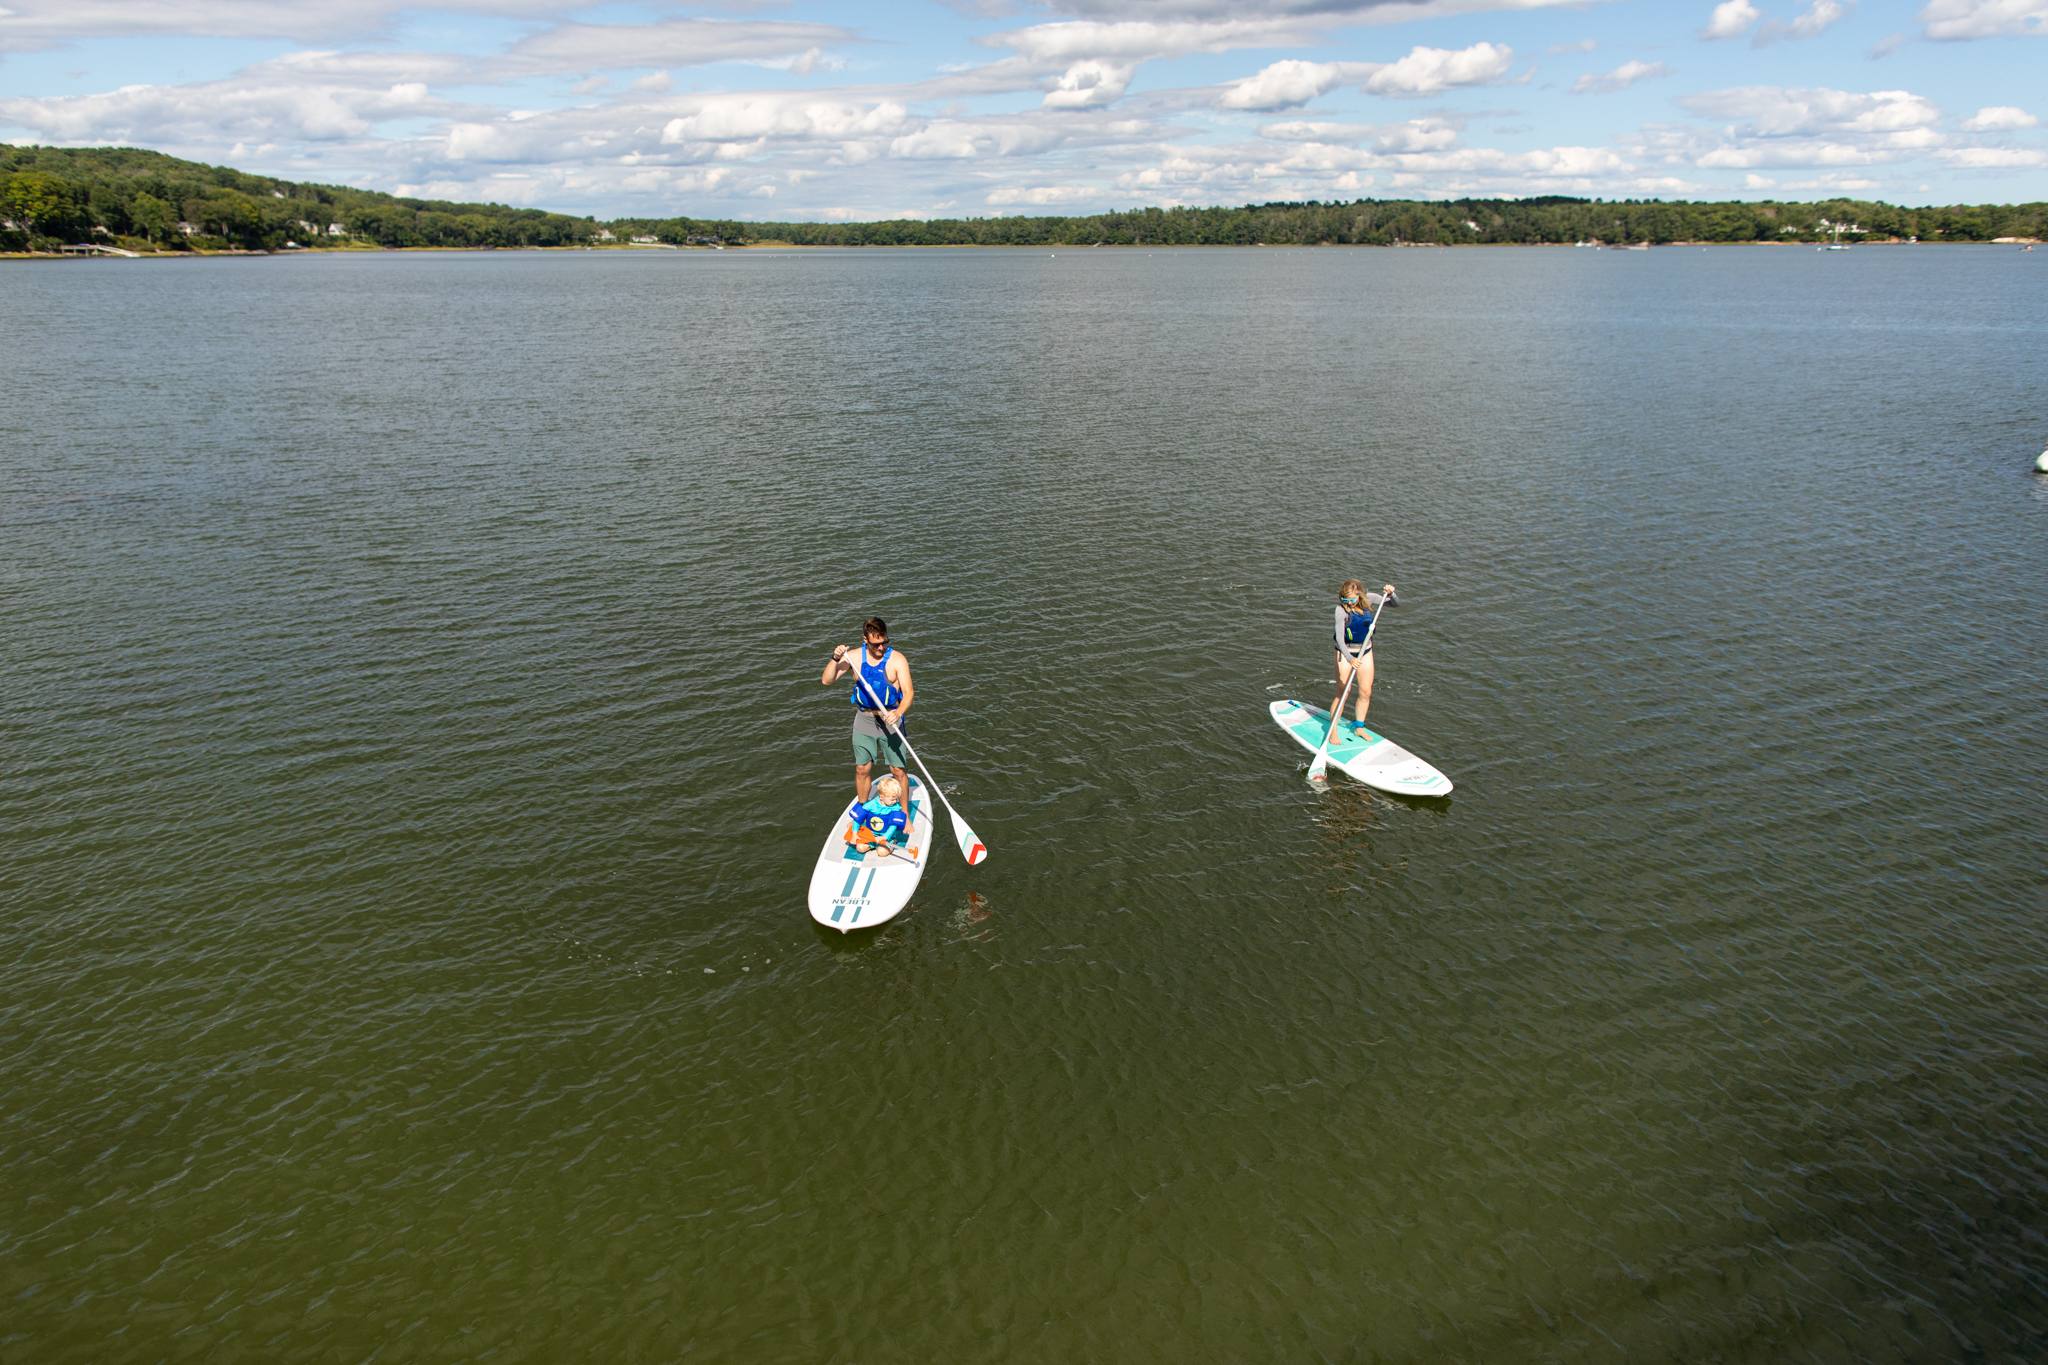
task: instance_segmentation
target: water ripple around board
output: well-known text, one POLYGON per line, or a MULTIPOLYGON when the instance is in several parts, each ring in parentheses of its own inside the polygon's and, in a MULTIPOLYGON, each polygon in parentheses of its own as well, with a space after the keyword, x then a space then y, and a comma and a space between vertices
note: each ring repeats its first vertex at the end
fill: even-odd
POLYGON ((0 463, 4 666, 0 1061, 0 1356, 43 1362, 178 1359, 1459 1360, 2028 1361, 2044 1354, 2043 931, 2042 498, 2024 471, 2038 433, 2044 283, 2028 259, 1958 247, 1827 259, 1789 252, 866 252, 393 254, 10 269, 21 323, 0 463), (912 738, 994 855, 970 871, 945 838, 904 916, 846 937, 807 922, 801 888, 849 783, 846 701, 813 679, 876 611, 916 669, 912 738), (1269 702, 1330 699, 1332 589, 1350 574, 1402 586, 1378 639, 1372 722, 1454 777, 1448 800, 1311 789, 1269 702))

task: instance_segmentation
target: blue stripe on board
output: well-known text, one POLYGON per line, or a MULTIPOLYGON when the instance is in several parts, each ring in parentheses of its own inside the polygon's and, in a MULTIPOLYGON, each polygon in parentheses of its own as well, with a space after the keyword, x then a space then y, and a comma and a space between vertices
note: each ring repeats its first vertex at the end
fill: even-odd
POLYGON ((857 866, 849 871, 848 877, 840 895, 844 897, 849 896, 853 893, 853 889, 859 875, 860 868, 857 866))

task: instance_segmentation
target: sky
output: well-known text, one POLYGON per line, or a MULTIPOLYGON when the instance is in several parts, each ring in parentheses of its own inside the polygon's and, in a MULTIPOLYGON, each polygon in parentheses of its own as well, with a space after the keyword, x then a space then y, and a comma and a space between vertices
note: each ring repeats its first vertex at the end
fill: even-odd
POLYGON ((2048 200, 2048 0, 891 0, 729 0, 719 5, 560 0, 0 0, 0 137, 19 144, 136 146, 294 180, 596 215, 827 221, 1081 213, 1149 206, 1561 194, 1611 198, 1802 200, 1847 196, 1914 205, 2048 200))

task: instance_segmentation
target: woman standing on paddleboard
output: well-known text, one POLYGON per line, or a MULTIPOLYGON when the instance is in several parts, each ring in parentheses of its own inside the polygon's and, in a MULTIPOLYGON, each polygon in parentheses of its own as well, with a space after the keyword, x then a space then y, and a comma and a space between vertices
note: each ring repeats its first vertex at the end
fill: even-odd
POLYGON ((1355 690, 1355 730, 1364 731, 1375 674, 1371 635, 1374 616, 1384 606, 1399 605, 1393 584, 1385 584, 1383 593, 1368 593, 1358 579, 1349 579, 1340 587, 1334 615, 1334 627, 1336 679, 1339 690, 1331 705, 1330 711, 1332 727, 1339 723, 1338 713, 1346 684, 1355 669, 1358 675, 1355 690))

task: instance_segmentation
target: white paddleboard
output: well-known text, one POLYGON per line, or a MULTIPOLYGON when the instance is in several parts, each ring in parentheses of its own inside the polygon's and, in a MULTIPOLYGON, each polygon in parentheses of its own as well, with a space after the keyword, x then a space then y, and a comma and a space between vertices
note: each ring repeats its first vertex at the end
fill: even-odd
MULTIPOLYGON (((1454 790, 1451 781, 1433 766, 1369 729, 1361 736, 1354 736, 1350 723, 1346 722, 1328 752, 1328 763, 1370 787, 1402 796, 1442 797, 1454 790)), ((1321 746, 1330 720, 1326 710, 1291 700, 1273 702, 1269 708, 1274 721, 1312 754, 1321 746)))
POLYGON ((810 912, 816 923, 845 932, 877 926, 896 916, 910 900, 929 862, 933 833, 930 808, 921 779, 908 775, 911 800, 911 833, 906 846, 887 853, 873 851, 863 854, 846 838, 852 827, 853 801, 842 811, 826 841, 813 872, 808 897, 810 912))

